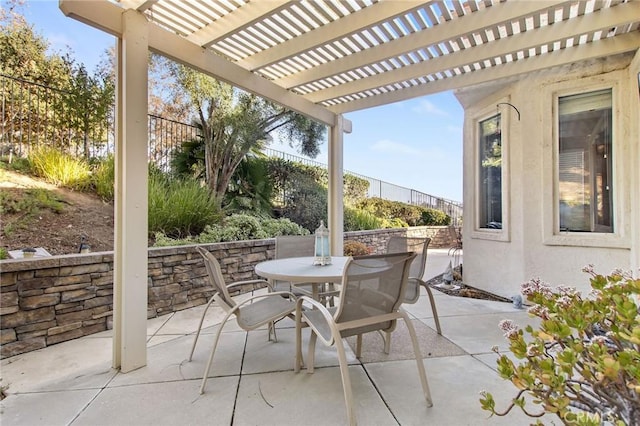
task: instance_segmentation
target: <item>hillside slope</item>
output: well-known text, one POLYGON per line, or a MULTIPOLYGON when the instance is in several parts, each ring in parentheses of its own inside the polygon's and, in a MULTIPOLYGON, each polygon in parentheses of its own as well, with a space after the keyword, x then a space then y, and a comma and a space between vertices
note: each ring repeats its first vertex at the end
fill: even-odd
POLYGON ((2 204, 0 227, 0 237, 1 245, 8 250, 17 250, 27 247, 42 247, 53 255, 77 253, 82 236, 86 236, 86 241, 91 247, 92 252, 113 250, 113 236, 114 211, 112 203, 106 203, 94 195, 56 187, 29 176, 5 170, 0 170, 0 200, 2 204), (60 212, 46 206, 52 199, 60 212), (42 204, 37 201, 43 198, 48 201, 42 204), (37 189, 42 191, 38 194, 37 189))

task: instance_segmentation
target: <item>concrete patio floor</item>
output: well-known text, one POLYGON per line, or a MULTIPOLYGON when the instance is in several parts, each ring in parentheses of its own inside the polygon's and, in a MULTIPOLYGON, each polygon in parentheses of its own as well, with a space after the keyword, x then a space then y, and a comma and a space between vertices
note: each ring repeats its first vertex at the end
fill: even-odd
MULTIPOLYGON (((2 425, 252 425, 344 425, 347 420, 336 349, 317 343, 315 374, 293 373, 295 339, 294 322, 288 319, 278 323, 278 342, 268 342, 266 330, 243 332, 231 320, 224 328, 204 395, 199 394, 200 382, 216 329, 223 316, 222 310, 213 305, 209 312, 192 362, 186 361, 203 306, 148 320, 148 365, 125 375, 111 368, 111 331, 103 332, 3 360, 1 375, 8 396, 0 404, 2 425)), ((495 345, 506 352, 507 343, 497 325, 501 319, 509 318, 521 325, 532 322, 525 311, 514 308, 512 304, 451 296, 434 290, 443 335, 437 335, 428 299, 424 293, 418 303, 404 307, 411 314, 418 333, 434 407, 427 407, 423 397, 405 325, 400 322, 393 335, 391 353, 385 356, 381 338, 376 334, 366 335, 361 360, 356 359, 349 340, 346 345, 359 425, 528 425, 531 419, 516 411, 505 417, 490 417, 479 407, 480 390, 492 391, 499 407, 505 407, 515 392, 515 387, 499 378, 495 370, 496 354, 490 350, 495 345)), ((446 250, 429 249, 426 279, 441 273, 450 259, 446 250)), ((308 340, 308 329, 302 335, 308 340)))

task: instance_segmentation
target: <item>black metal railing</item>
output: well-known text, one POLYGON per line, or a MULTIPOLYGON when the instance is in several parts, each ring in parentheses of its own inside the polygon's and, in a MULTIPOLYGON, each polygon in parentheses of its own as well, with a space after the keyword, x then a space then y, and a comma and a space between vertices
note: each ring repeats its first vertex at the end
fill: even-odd
MULTIPOLYGON (((69 109, 71 93, 62 90, 0 74, 0 88, 2 97, 0 107, 0 155, 8 152, 25 157, 30 150, 45 145, 61 148, 74 155, 88 160, 92 158, 103 158, 115 150, 115 136, 113 114, 113 106, 107 114, 103 122, 92 121, 92 126, 79 126, 75 116, 82 107, 74 106, 74 112, 69 109)), ((196 126, 149 114, 148 119, 149 138, 148 145, 149 160, 162 170, 169 170, 171 157, 183 142, 201 137, 200 129, 196 126)), ((409 203, 443 211, 451 217, 453 225, 460 226, 462 219, 462 203, 435 196, 349 171, 344 172, 369 181, 368 196, 409 203)), ((307 158, 267 148, 264 151, 266 155, 308 165, 327 168, 326 164, 307 158)))

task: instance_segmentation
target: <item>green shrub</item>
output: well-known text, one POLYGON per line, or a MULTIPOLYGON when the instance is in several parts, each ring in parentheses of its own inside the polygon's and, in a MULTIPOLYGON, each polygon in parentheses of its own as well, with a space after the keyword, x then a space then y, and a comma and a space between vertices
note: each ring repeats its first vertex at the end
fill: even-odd
POLYGON ((343 179, 344 183, 343 191, 344 193, 344 201, 345 205, 350 206, 354 205, 358 202, 366 198, 370 184, 368 180, 349 174, 345 174, 343 179))
MULTIPOLYGON (((382 219, 400 219, 409 226, 444 226, 450 223, 450 217, 443 212, 438 210, 410 204, 373 197, 359 201, 356 206, 361 209, 366 210, 378 217, 382 219)), ((396 227, 395 225, 389 227, 396 227)))
POLYGON ((33 150, 28 157, 32 171, 38 176, 42 177, 48 182, 58 186, 61 186, 77 190, 86 190, 90 188, 91 180, 90 166, 85 161, 78 159, 52 148, 44 147, 33 150))
POLYGON ((201 234, 197 236, 178 239, 172 238, 160 233, 156 233, 154 246, 171 246, 193 244, 200 244, 257 239, 270 238, 280 235, 308 235, 309 231, 285 218, 277 219, 268 218, 266 219, 243 214, 233 214, 224 219, 222 223, 204 226, 206 227, 201 234))
POLYGON ((383 220, 377 217, 372 213, 366 210, 346 207, 344 209, 344 231, 357 231, 362 230, 383 229, 383 220))
POLYGON ((274 237, 282 235, 308 235, 309 231, 306 229, 286 218, 275 219, 271 218, 261 220, 261 224, 264 231, 268 236, 268 238, 274 237))
POLYGON ((529 416, 538 417, 546 412, 557 416, 565 425, 640 425, 640 317, 638 306, 640 291, 640 279, 633 279, 630 273, 615 271, 609 276, 595 274, 591 265, 584 270, 591 275, 591 291, 588 297, 583 297, 573 288, 561 286, 554 289, 537 279, 524 284, 521 291, 533 305, 528 312, 541 319, 539 329, 527 326, 526 331, 531 337, 525 341, 524 332, 509 320, 501 321, 500 326, 509 340, 510 350, 519 363, 506 355, 499 356, 497 371, 502 378, 511 381, 519 390, 505 411, 496 411, 494 398, 489 392, 483 392, 480 402, 483 409, 500 416, 506 415, 516 406, 529 416), (533 412, 525 406, 525 393, 533 397, 533 403, 541 407, 533 412))
POLYGON ((409 227, 409 224, 402 219, 398 218, 395 218, 391 219, 382 219, 380 228, 388 229, 393 228, 405 228, 409 227))
POLYGON ((9 158, 4 158, 1 164, 3 169, 14 170, 12 171, 18 172, 24 174, 29 174, 33 173, 31 169, 31 165, 28 159, 24 157, 16 156, 11 157, 11 162, 9 162, 9 158))
POLYGON ((92 176, 92 181, 97 195, 103 199, 109 201, 114 200, 115 167, 115 161, 113 155, 109 155, 107 158, 99 162, 94 168, 92 176))
POLYGON ((206 187, 201 186, 198 181, 187 179, 169 179, 156 172, 149 174, 149 205, 148 228, 150 235, 160 232, 172 238, 181 238, 200 234, 204 230, 205 226, 219 222, 222 216, 219 202, 206 187))
POLYGON ((7 259, 9 258, 9 254, 7 249, 4 247, 0 247, 0 260, 7 259))
POLYGON ((447 226, 451 224, 451 217, 445 213, 439 210, 427 208, 424 208, 421 214, 421 225, 426 226, 447 226))

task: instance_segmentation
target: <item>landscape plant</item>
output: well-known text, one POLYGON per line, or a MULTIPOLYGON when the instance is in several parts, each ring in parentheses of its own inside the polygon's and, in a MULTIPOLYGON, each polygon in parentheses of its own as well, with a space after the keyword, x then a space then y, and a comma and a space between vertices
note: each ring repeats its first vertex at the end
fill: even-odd
POLYGON ((105 159, 99 162, 94 166, 91 179, 97 195, 106 201, 112 201, 114 197, 115 167, 114 155, 108 155, 105 159))
POLYGON ((1 234, 6 237, 19 229, 26 229, 32 226, 37 220, 37 215, 44 210, 50 210, 58 214, 63 213, 65 204, 51 191, 39 188, 32 188, 21 191, 15 191, 7 189, 0 192, 0 216, 5 216, 12 215, 18 218, 9 220, 5 219, 2 222, 1 234))
POLYGON ((352 240, 348 240, 344 242, 343 248, 343 252, 345 256, 359 256, 371 254, 371 250, 363 243, 356 241, 352 240))
POLYGON ((347 207, 345 205, 343 219, 344 231, 353 231, 379 229, 384 228, 383 223, 385 221, 377 217, 374 214, 367 210, 347 207))
POLYGON ((557 416, 565 425, 640 425, 640 314, 638 308, 640 292, 640 279, 634 279, 630 273, 617 270, 606 276, 595 273, 591 265, 583 269, 590 275, 591 291, 585 298, 573 288, 562 286, 553 289, 547 284, 537 279, 522 285, 522 292, 530 304, 529 313, 540 319, 539 328, 526 326, 527 337, 512 321, 504 320, 499 324, 509 341, 509 348, 516 361, 505 354, 500 355, 497 362, 497 371, 502 378, 512 382, 519 391, 506 408, 498 412, 493 396, 487 392, 483 392, 480 402, 483 409, 500 416, 506 415, 516 406, 529 416, 536 418, 548 413, 557 416), (538 407, 533 410, 526 406, 525 399, 527 394, 538 407))
POLYGON ((171 179, 158 172, 151 172, 149 176, 148 199, 148 230, 150 235, 154 235, 158 232, 173 238, 181 238, 198 235, 204 230, 206 226, 220 222, 223 216, 219 201, 206 187, 201 186, 199 182, 192 179, 171 179))
POLYGON ((244 214, 233 214, 224 219, 221 223, 211 225, 207 225, 202 233, 196 236, 190 236, 183 238, 171 238, 159 232, 155 234, 155 242, 154 246, 158 247, 163 246, 172 246, 198 244, 203 244, 234 241, 269 238, 281 235, 308 235, 309 231, 286 218, 279 219, 256 217, 244 214))
POLYGON ((408 224, 408 226, 444 226, 450 224, 451 218, 441 211, 426 207, 395 201, 388 200, 376 197, 372 197, 361 200, 354 207, 369 211, 374 215, 382 219, 400 219, 408 224))
POLYGON ((32 150, 28 156, 32 172, 37 176, 41 177, 51 184, 77 190, 86 190, 90 188, 91 184, 91 170, 89 164, 82 159, 72 156, 52 147, 47 147, 43 146, 32 150))
POLYGON ((277 135, 291 145, 296 147, 301 154, 316 157, 320 151, 319 146, 326 132, 326 126, 274 103, 226 84, 200 72, 157 55, 152 55, 153 69, 165 70, 165 78, 159 81, 160 86, 154 90, 164 92, 164 96, 171 98, 174 105, 184 104, 184 110, 192 121, 198 124, 201 130, 204 158, 205 181, 212 192, 221 199, 226 192, 235 170, 248 153, 264 147, 277 135))

